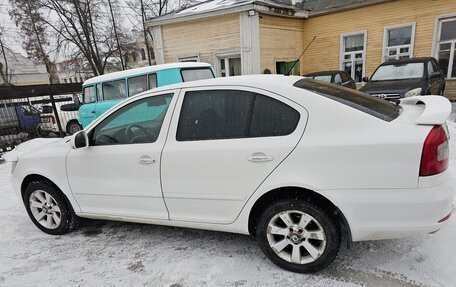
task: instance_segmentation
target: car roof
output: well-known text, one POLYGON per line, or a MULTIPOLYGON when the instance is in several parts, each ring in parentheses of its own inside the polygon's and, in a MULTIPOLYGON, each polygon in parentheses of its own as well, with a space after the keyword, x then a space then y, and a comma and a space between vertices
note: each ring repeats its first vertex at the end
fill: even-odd
POLYGON ((97 83, 111 80, 124 78, 136 75, 151 73, 163 70, 179 68, 201 68, 212 67, 210 64, 202 62, 181 62, 177 63, 172 63, 156 65, 125 70, 102 75, 93 77, 87 80, 82 85, 85 86, 97 83))
POLYGON ((404 59, 399 59, 389 60, 381 64, 381 66, 386 65, 396 65, 410 63, 424 63, 434 58, 432 57, 418 57, 414 58, 404 59))
POLYGON ((280 87, 290 87, 299 80, 303 78, 299 76, 289 76, 273 74, 264 74, 262 75, 249 75, 225 77, 221 77, 217 78, 200 80, 185 82, 158 87, 148 91, 141 93, 142 94, 153 91, 153 92, 157 92, 169 90, 186 88, 199 87, 222 86, 243 86, 261 88, 273 90, 280 90, 280 87))
POLYGON ((305 77, 317 76, 326 75, 334 75, 338 73, 342 73, 345 71, 337 70, 330 70, 326 71, 321 71, 309 73, 302 75, 305 77))

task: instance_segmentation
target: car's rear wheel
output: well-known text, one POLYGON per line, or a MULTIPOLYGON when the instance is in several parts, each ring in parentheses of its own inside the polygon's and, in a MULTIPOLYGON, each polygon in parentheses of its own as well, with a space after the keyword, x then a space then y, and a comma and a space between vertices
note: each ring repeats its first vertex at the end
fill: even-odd
POLYGON ((24 194, 24 203, 28 214, 32 221, 39 229, 48 234, 57 235, 63 234, 69 231, 75 216, 73 215, 67 202, 61 192, 54 186, 44 181, 31 182, 26 188, 24 194))
POLYGON ((316 205, 306 201, 296 200, 284 200, 278 202, 267 208, 261 217, 257 226, 257 239, 262 250, 271 261, 283 268, 290 271, 304 273, 309 273, 318 271, 329 265, 335 258, 339 250, 341 239, 339 227, 335 219, 328 215, 323 209, 316 205))

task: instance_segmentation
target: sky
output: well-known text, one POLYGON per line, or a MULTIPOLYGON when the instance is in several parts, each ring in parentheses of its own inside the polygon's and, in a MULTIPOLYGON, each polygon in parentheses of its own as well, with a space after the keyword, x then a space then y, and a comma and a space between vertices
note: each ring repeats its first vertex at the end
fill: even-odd
MULTIPOLYGON (((5 27, 5 41, 9 48, 11 48, 14 52, 23 54, 21 55, 27 56, 25 51, 22 47, 22 40, 20 28, 16 27, 14 21, 10 17, 8 11, 11 6, 8 0, 0 0, 0 27, 5 27)), ((120 0, 119 8, 121 8, 122 20, 124 26, 129 30, 134 29, 138 24, 135 19, 135 12, 128 7, 124 0, 120 0)))

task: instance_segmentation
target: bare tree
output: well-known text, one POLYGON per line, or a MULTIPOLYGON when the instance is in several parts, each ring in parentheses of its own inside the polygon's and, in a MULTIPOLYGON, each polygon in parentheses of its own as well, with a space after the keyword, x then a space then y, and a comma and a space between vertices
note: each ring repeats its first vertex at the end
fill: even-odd
POLYGON ((82 56, 87 62, 94 75, 100 75, 105 73, 106 67, 110 64, 110 60, 115 56, 124 35, 119 31, 114 31, 111 18, 109 11, 106 9, 107 3, 103 0, 42 0, 44 5, 57 19, 57 21, 45 20, 47 24, 53 32, 61 49, 70 50, 73 58, 82 56))
POLYGON ((35 61, 44 63, 48 74, 49 74, 51 83, 58 83, 58 77, 55 72, 55 68, 54 64, 50 59, 48 49, 49 44, 48 37, 46 30, 46 21, 44 20, 42 0, 10 0, 11 5, 10 14, 11 18, 15 21, 16 25, 20 28, 23 35, 24 47, 29 57, 35 61))
POLYGON ((112 4, 112 0, 107 0, 108 2, 110 12, 113 28, 114 34, 116 41, 117 45, 117 49, 119 53, 120 60, 122 68, 122 70, 125 70, 125 66, 123 57, 122 56, 122 50, 119 37, 116 26, 116 23, 113 10, 112 4))
POLYGON ((4 27, 0 27, 0 52, 2 59, 1 61, 0 59, 0 76, 3 83, 1 84, 5 85, 9 85, 11 84, 12 72, 8 65, 8 58, 6 54, 6 51, 8 48, 5 43, 4 38, 4 31, 5 31, 4 27))

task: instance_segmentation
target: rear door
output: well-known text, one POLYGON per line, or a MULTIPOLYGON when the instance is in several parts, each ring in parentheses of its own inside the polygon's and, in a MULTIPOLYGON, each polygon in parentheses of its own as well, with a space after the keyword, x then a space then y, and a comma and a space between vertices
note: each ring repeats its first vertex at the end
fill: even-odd
POLYGON ((228 87, 194 88, 182 91, 176 107, 165 147, 163 151, 161 172, 164 197, 172 220, 229 224, 234 221, 248 198, 268 175, 289 155, 303 134, 307 118, 307 112, 300 106, 283 97, 265 91, 248 88, 236 88, 228 87))

